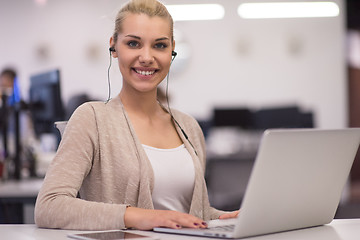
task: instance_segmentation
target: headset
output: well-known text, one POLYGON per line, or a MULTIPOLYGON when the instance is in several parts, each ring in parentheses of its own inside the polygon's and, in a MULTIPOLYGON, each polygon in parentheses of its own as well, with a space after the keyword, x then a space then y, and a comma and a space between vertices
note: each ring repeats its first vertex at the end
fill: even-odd
MULTIPOLYGON (((196 155, 198 156, 197 152, 194 146, 188 137, 188 136, 184 130, 178 122, 174 117, 171 111, 168 95, 168 87, 170 71, 169 71, 167 75, 166 90, 166 98, 168 110, 171 117, 171 118, 179 128, 185 138, 191 146, 193 149, 196 155)), ((110 47, 109 50, 110 56, 110 60, 108 70, 108 98, 106 102, 107 104, 110 100, 111 92, 110 73, 110 69, 112 64, 112 52, 116 52, 115 48, 114 47, 110 47)), ((172 56, 171 65, 177 55, 177 52, 173 51, 172 52, 172 56)))
MULTIPOLYGON (((166 90, 166 98, 168 110, 170 115, 172 119, 179 128, 181 131, 183 135, 188 142, 190 144, 194 151, 197 156, 198 156, 197 152, 194 146, 188 137, 188 136, 185 131, 174 117, 171 111, 170 105, 169 102, 168 91, 169 81, 170 69, 167 75, 166 90)), ((173 51, 172 52, 172 58, 171 63, 172 63, 177 55, 177 52, 173 51)))
POLYGON ((111 89, 110 74, 110 70, 112 63, 112 52, 116 52, 115 48, 114 47, 110 47, 109 50, 110 59, 109 60, 109 64, 107 72, 108 84, 108 97, 105 103, 108 103, 110 101, 111 97, 111 89))

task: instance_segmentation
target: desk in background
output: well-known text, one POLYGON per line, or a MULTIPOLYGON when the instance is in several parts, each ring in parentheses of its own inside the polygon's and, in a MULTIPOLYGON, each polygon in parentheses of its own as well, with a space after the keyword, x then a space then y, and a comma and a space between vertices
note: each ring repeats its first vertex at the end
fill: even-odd
POLYGON ((0 182, 0 222, 5 223, 34 223, 33 216, 35 202, 43 181, 44 180, 40 178, 38 179, 8 180, 10 181, 0 182))
MULTIPOLYGON (((341 220, 335 220, 330 224, 323 226, 299 230, 267 235, 251 238, 244 238, 248 240, 305 240, 358 240, 360 235, 360 219, 343 219, 341 220)), ((67 240, 67 233, 80 233, 81 231, 58 230, 52 229, 42 229, 38 228, 34 225, 0 225, 0 236, 1 240, 13 240, 17 239, 36 240, 42 240, 46 239, 57 240, 67 240)), ((209 238, 185 236, 151 232, 153 231, 139 231, 131 230, 131 232, 155 237, 159 239, 174 240, 187 240, 192 239, 197 240, 214 239, 216 238, 209 238)))

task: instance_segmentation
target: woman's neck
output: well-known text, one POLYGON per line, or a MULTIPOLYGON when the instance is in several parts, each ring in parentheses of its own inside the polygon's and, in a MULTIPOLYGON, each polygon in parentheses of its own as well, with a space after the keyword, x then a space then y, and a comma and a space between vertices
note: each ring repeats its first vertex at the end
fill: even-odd
POLYGON ((129 93, 125 91, 121 91, 120 94, 120 98, 127 112, 131 114, 141 115, 150 117, 159 112, 159 110, 163 111, 157 100, 157 96, 156 92, 136 94, 136 93, 129 93))

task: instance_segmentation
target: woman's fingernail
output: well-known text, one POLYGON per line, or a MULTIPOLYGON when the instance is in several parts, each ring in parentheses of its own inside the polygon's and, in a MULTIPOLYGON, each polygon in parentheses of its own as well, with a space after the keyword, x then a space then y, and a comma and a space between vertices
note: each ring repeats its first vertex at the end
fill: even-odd
POLYGON ((196 226, 200 225, 198 223, 194 223, 195 227, 196 226))
POLYGON ((177 228, 181 228, 181 226, 180 225, 176 225, 177 228))

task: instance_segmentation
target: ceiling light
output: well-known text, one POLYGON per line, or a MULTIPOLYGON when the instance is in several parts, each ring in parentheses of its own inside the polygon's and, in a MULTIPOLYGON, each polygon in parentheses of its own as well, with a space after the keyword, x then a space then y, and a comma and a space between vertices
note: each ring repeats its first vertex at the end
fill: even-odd
POLYGON ((47 4, 47 0, 35 0, 35 3, 39 6, 45 6, 47 4))
POLYGON ((238 13, 240 17, 247 19, 275 18, 300 18, 323 17, 334 17, 339 15, 339 8, 337 4, 333 2, 270 2, 265 3, 244 3, 239 5, 238 9, 238 13))
POLYGON ((186 21, 207 20, 216 20, 221 19, 225 16, 225 11, 223 6, 219 4, 187 4, 183 5, 166 5, 167 8, 169 12, 172 16, 174 21, 186 21))

